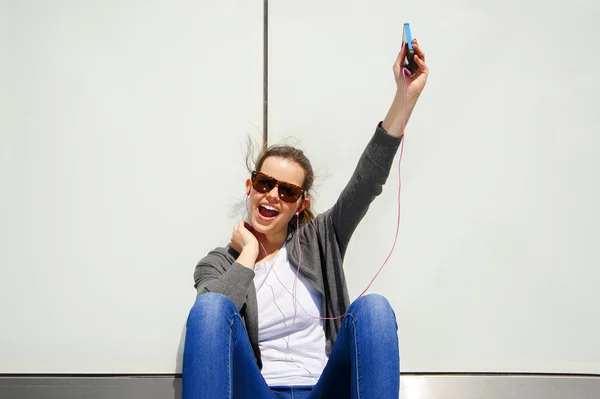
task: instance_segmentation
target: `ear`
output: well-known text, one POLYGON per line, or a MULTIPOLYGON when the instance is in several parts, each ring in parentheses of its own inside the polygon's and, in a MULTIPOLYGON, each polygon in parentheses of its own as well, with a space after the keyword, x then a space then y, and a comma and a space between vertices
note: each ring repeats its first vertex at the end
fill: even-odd
POLYGON ((249 196, 251 189, 251 180, 249 179, 247 179, 245 184, 246 192, 247 196, 249 196))
POLYGON ((297 209, 296 213, 298 214, 302 212, 305 208, 309 206, 310 202, 310 200, 307 196, 301 203, 299 207, 297 209))

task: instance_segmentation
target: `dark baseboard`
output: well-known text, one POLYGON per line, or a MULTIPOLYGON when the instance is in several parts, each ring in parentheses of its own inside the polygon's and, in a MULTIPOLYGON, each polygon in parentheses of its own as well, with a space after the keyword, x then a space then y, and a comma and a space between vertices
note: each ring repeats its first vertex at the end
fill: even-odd
MULTIPOLYGON (((584 374, 541 374, 519 373, 512 374, 498 373, 407 373, 402 375, 400 398, 405 399, 518 399, 562 399, 566 398, 589 399, 600 399, 600 375, 584 374)), ((120 399, 181 399, 181 376, 176 374, 137 375, 133 374, 47 374, 41 375, 19 374, 2 374, 0 378, 0 399, 120 399)))

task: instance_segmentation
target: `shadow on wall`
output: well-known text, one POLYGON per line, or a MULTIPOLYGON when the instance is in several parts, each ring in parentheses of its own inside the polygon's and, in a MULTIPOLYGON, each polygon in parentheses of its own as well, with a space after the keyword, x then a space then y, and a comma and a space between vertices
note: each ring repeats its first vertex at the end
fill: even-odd
POLYGON ((181 399, 182 397, 182 380, 180 377, 176 377, 173 381, 174 397, 174 399, 181 399))
POLYGON ((182 399, 182 381, 181 377, 183 360, 183 352, 185 340, 186 328, 186 323, 184 323, 182 329, 176 357, 175 377, 173 381, 173 385, 174 399, 182 399))

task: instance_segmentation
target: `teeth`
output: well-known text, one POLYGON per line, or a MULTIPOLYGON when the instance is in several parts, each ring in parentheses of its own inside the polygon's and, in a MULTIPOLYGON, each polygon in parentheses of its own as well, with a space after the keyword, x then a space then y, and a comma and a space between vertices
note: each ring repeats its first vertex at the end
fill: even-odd
POLYGON ((277 209, 271 206, 263 204, 260 205, 266 209, 275 211, 279 211, 277 209))

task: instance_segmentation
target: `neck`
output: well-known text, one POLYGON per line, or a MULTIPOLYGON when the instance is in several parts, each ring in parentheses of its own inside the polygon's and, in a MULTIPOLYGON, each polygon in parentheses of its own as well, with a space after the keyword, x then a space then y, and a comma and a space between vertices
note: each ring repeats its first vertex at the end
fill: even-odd
POLYGON ((287 237, 287 229, 279 233, 266 235, 264 234, 259 234, 258 237, 260 250, 259 251, 259 256, 257 261, 265 258, 276 253, 283 245, 287 237))

